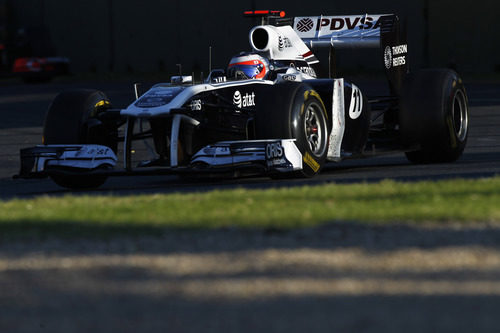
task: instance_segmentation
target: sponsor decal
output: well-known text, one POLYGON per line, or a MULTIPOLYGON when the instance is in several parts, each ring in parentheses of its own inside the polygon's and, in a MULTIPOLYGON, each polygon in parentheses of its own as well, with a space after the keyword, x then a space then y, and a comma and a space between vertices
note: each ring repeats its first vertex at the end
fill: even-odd
POLYGON ((83 153, 84 154, 86 154, 94 156, 103 156, 107 155, 110 150, 109 148, 97 148, 91 147, 93 148, 90 148, 86 151, 78 151, 78 153, 74 156, 78 156, 77 157, 83 153))
POLYGON ((402 66, 406 64, 407 44, 402 44, 404 45, 393 46, 392 49, 393 59, 392 66, 395 67, 402 66))
POLYGON ((312 77, 317 77, 317 76, 313 68, 306 66, 302 66, 304 67, 296 67, 297 70, 312 77))
POLYGON ((286 48, 288 48, 292 47, 292 45, 290 39, 286 37, 280 35, 278 38, 278 47, 280 51, 282 51, 286 48))
POLYGON ((314 25, 314 23, 312 19, 310 18, 305 18, 298 21, 296 28, 299 32, 307 32, 313 29, 314 25))
POLYGON ((384 58, 385 68, 390 69, 391 67, 395 67, 402 66, 406 64, 406 55, 408 51, 407 44, 401 44, 403 45, 393 46, 387 46, 384 51, 384 58))
POLYGON ((332 31, 349 30, 353 30, 357 28, 361 30, 378 29, 381 27, 382 23, 380 18, 376 18, 369 16, 351 16, 349 17, 323 17, 318 19, 317 31, 322 30, 325 28, 332 31))
POLYGON ((401 56, 393 59, 393 67, 395 67, 402 66, 406 64, 406 58, 405 56, 401 56))
POLYGON ((390 46, 386 46, 385 50, 384 51, 384 61, 386 69, 390 69, 392 66, 392 51, 390 46))
POLYGON ((392 51, 393 55, 399 55, 407 53, 407 44, 405 44, 401 45, 392 47, 392 51))
POLYGON ((350 106, 349 113, 350 118, 354 120, 358 118, 361 115, 363 107, 363 99, 362 94, 359 88, 353 84, 352 85, 352 90, 350 106))
POLYGON ((380 36, 380 31, 384 22, 383 15, 347 15, 345 16, 322 16, 296 17, 294 21, 294 29, 301 38, 319 38, 324 39, 330 37, 353 37, 358 38, 380 36))
POLYGON ((284 154, 283 148, 280 141, 275 143, 267 144, 266 149, 266 156, 268 159, 279 158, 283 157, 283 152, 284 154))
POLYGON ((286 159, 284 157, 284 149, 281 144, 281 142, 274 142, 276 143, 271 143, 266 145, 266 157, 267 165, 268 167, 284 165, 288 163, 286 159))
POLYGON ((239 107, 240 109, 242 106, 241 94, 238 90, 234 92, 233 99, 233 104, 239 107))
POLYGON ((297 76, 292 74, 286 74, 282 76, 282 79, 288 81, 297 81, 297 76))
POLYGON ((158 107, 170 103, 178 94, 185 89, 182 87, 171 87, 169 88, 165 88, 153 89, 148 92, 135 103, 135 106, 141 108, 149 108, 158 107))
POLYGON ((255 94, 254 92, 250 93, 246 93, 245 95, 243 95, 237 89, 234 93, 233 98, 233 104, 237 106, 239 108, 246 107, 255 106, 255 94))
POLYGON ((202 108, 202 103, 200 99, 196 99, 198 100, 192 100, 190 104, 190 107, 192 111, 200 111, 202 108))
POLYGON ((107 155, 110 150, 109 148, 100 148, 96 149, 96 155, 107 155))
POLYGON ((315 161, 313 157, 307 152, 306 152, 303 157, 303 161, 315 172, 317 172, 318 171, 320 167, 319 163, 315 161))

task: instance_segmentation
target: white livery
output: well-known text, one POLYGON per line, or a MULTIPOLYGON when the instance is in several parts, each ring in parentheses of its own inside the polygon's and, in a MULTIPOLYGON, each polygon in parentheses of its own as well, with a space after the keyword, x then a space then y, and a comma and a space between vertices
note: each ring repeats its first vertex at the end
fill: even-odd
POLYGON ((174 75, 168 83, 158 83, 142 94, 135 87, 136 99, 122 109, 114 107, 103 92, 92 90, 67 91, 58 95, 47 112, 44 128, 44 145, 21 150, 21 169, 19 177, 27 178, 49 176, 59 185, 70 188, 84 188, 100 186, 108 176, 139 174, 210 174, 214 173, 286 175, 293 177, 310 177, 316 175, 326 163, 387 153, 404 152, 410 161, 417 163, 452 161, 459 158, 465 146, 468 133, 468 102, 461 78, 451 70, 425 70, 409 76, 408 45, 399 25, 399 18, 392 14, 333 16, 329 15, 303 16, 288 19, 281 11, 248 11, 244 15, 262 17, 262 23, 251 29, 248 36, 250 50, 233 56, 226 69, 213 69, 206 79, 194 83, 195 76, 174 75), (363 87, 335 74, 334 50, 348 47, 353 49, 380 48, 380 67, 386 73, 389 95, 368 97, 363 91, 363 87), (135 160, 135 144, 145 142, 151 157, 147 160, 135 160), (329 59, 322 69, 314 52, 317 47, 329 49, 329 59), (121 144, 120 162, 117 156, 121 144))

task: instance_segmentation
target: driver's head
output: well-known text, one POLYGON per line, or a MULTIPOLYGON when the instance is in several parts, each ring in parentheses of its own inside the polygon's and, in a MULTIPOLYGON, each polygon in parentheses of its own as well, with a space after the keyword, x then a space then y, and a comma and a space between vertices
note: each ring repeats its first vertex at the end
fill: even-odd
POLYGON ((257 54, 241 54, 232 58, 228 66, 227 73, 227 78, 238 79, 264 79, 269 70, 268 61, 263 57, 257 54))

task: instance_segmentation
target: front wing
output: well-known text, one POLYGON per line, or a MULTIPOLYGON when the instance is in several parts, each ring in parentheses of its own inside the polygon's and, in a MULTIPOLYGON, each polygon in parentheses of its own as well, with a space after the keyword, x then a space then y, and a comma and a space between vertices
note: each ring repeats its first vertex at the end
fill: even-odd
POLYGON ((272 140, 226 141, 206 146, 196 153, 191 160, 189 165, 181 167, 137 168, 130 170, 116 170, 117 158, 114 152, 108 147, 97 145, 41 145, 21 150, 21 169, 16 178, 39 178, 57 174, 73 175, 94 174, 114 176, 133 175, 208 173, 226 173, 235 170, 241 171, 247 170, 254 174, 284 173, 302 170, 302 155, 292 139, 278 139, 272 140))

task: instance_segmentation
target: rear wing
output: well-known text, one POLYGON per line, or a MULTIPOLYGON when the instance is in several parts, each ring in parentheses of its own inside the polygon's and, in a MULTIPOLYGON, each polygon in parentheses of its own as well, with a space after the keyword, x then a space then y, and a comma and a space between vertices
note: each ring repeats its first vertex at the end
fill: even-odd
POLYGON ((408 47, 406 33, 401 27, 399 17, 393 14, 379 14, 375 15, 366 14, 362 15, 336 16, 317 16, 295 17, 293 21, 293 30, 310 49, 329 47, 332 53, 337 49, 354 49, 379 48, 381 60, 385 70, 392 93, 397 96, 399 95, 403 79, 409 70, 408 47))
POLYGON ((391 31, 395 23, 395 15, 390 14, 374 15, 364 14, 366 15, 332 16, 317 16, 295 17, 293 23, 293 27, 298 36, 311 48, 333 46, 336 48, 375 48, 380 46, 381 35, 385 32, 391 31))

